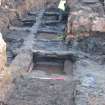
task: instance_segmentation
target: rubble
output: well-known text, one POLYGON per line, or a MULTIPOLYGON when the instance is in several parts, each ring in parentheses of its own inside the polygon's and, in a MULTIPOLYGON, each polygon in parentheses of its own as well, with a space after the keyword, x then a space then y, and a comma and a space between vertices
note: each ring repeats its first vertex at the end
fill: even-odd
POLYGON ((105 32, 105 18, 103 17, 97 17, 93 20, 92 29, 93 33, 94 31, 97 32, 97 31, 100 32, 105 32))

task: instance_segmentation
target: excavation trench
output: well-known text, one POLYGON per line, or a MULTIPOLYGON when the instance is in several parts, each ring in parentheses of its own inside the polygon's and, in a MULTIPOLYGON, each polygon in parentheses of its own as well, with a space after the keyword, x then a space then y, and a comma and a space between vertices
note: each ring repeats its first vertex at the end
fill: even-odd
MULTIPOLYGON (((8 60, 9 65, 10 63, 9 70, 12 72, 13 82, 15 88, 13 88, 11 93, 7 100, 8 105, 14 105, 19 104, 25 105, 27 104, 32 105, 36 102, 36 105, 76 105, 75 101, 76 102, 81 101, 81 93, 78 101, 78 93, 74 93, 79 91, 80 92, 82 88, 77 89, 77 85, 81 83, 80 78, 84 75, 89 75, 90 71, 88 70, 93 70, 94 72, 94 66, 91 65, 91 61, 87 58, 91 57, 85 54, 85 52, 92 50, 98 45, 94 40, 93 41, 94 37, 90 41, 89 38, 81 40, 76 42, 76 45, 67 45, 64 41, 64 35, 66 26, 65 22, 60 20, 61 18, 61 13, 57 9, 53 10, 54 9, 49 9, 44 11, 39 11, 36 15, 36 12, 31 12, 26 15, 23 19, 17 21, 17 23, 12 26, 11 26, 9 31, 5 37, 5 39, 8 44, 7 48, 8 60), (83 53, 78 53, 80 52, 82 48, 83 53), (90 45, 90 42, 94 44, 90 45), (87 72, 84 71, 86 68, 87 72)), ((92 62, 95 66, 96 64, 92 62)))
MULTIPOLYGON (((105 70, 104 71, 105 66, 102 64, 105 64, 105 50, 104 33, 95 32, 93 36, 79 39, 72 42, 67 45, 64 40, 65 30, 66 26, 66 22, 62 20, 62 11, 56 8, 46 8, 48 9, 37 11, 37 12, 33 10, 31 11, 21 19, 17 19, 9 28, 8 33, 3 37, 7 43, 7 52, 9 68, 13 80, 11 84, 15 87, 11 88, 12 91, 4 103, 8 105, 27 105, 25 104, 31 105, 35 104, 36 105, 85 105, 87 101, 93 99, 92 101, 97 98, 97 100, 103 99, 104 93, 104 86, 99 84, 105 83, 105 76, 104 78, 105 70)), ((89 104, 92 105, 94 104, 89 104)))
POLYGON ((74 105, 74 97, 73 93, 74 93, 75 82, 73 82, 73 71, 76 59, 76 54, 75 56, 72 52, 68 52, 67 46, 66 45, 63 40, 63 37, 66 25, 65 22, 61 21, 60 18, 60 11, 51 9, 43 11, 39 11, 39 13, 35 13, 31 12, 27 14, 24 19, 18 20, 18 22, 12 26, 11 26, 7 36, 6 34, 5 39, 8 43, 8 51, 7 49, 8 57, 8 63, 10 64, 9 69, 11 70, 13 78, 14 78, 13 84, 15 84, 15 87, 10 95, 7 100, 8 105, 23 104, 23 105, 30 104, 28 105, 33 105, 33 103, 36 103, 36 105, 47 105, 45 104, 54 105, 74 105), (22 79, 21 77, 22 74, 22 79), (66 95, 66 100, 65 98, 66 95))
MULTIPOLYGON (((90 89, 90 87, 86 87, 87 85, 91 86, 90 85, 87 81, 92 79, 93 80, 91 85, 94 87, 94 81, 96 81, 94 76, 96 76, 99 74, 104 74, 104 72, 99 70, 104 70, 100 65, 95 62, 101 62, 101 64, 104 64, 104 52, 105 54, 104 45, 104 33, 98 33, 99 32, 94 33, 94 36, 77 40, 67 45, 64 40, 64 37, 66 25, 65 21, 61 21, 61 12, 56 9, 55 9, 49 8, 51 9, 46 9, 45 11, 33 12, 29 12, 26 16, 10 27, 10 29, 6 36, 4 36, 5 39, 8 44, 7 45, 8 63, 10 64, 9 69, 11 70, 13 78, 14 78, 13 83, 15 87, 10 95, 7 100, 8 105, 14 105, 18 104, 27 105, 25 104, 33 105, 34 102, 37 105, 78 105, 78 103, 82 103, 81 105, 83 104, 81 100, 83 99, 81 95, 85 93, 83 90, 88 92, 89 93, 88 89, 90 89), (103 59, 101 59, 101 57, 98 58, 99 55, 103 55, 103 59), (98 37, 99 34, 103 37, 98 37), (82 80, 81 82, 81 78, 83 78, 82 80), (80 94, 77 93, 80 92, 80 94)), ((94 89, 92 88, 94 92, 95 90, 94 89)), ((84 94, 84 98, 86 98, 85 96, 84 94)), ((100 76, 97 77, 100 78, 100 76)))
POLYGON ((65 27, 66 26, 64 22, 60 22, 62 21, 57 17, 60 17, 60 13, 56 10, 56 12, 49 11, 49 12, 46 10, 43 15, 42 18, 41 23, 38 28, 36 33, 33 32, 33 38, 31 38, 30 32, 31 34, 32 27, 32 25, 34 29, 34 24, 38 24, 36 22, 36 18, 38 18, 36 11, 35 14, 31 12, 29 12, 26 16, 25 15, 23 19, 17 19, 15 23, 10 26, 9 29, 8 34, 7 32, 5 36, 4 34, 4 38, 7 43, 7 47, 8 63, 10 64, 14 58, 15 58, 19 51, 19 49, 27 43, 27 39, 29 41, 33 40, 34 42, 34 46, 33 45, 29 45, 33 47, 34 51, 36 48, 34 48, 35 45, 36 47, 36 44, 41 48, 40 46, 43 46, 43 41, 46 40, 44 43, 47 49, 49 50, 49 47, 52 47, 52 50, 55 50, 54 47, 56 48, 56 44, 58 43, 59 44, 58 47, 60 47, 60 46, 64 44, 62 44, 63 38, 65 27), (26 37, 30 37, 30 39, 29 39, 26 37), (61 45, 60 44, 61 42, 61 45))
POLYGON ((69 55, 55 55, 57 54, 53 55, 55 54, 40 53, 34 53, 33 56, 33 61, 34 67, 33 65, 33 70, 38 70, 43 71, 50 74, 54 74, 69 75, 73 75, 73 70, 74 62, 74 58, 69 55))

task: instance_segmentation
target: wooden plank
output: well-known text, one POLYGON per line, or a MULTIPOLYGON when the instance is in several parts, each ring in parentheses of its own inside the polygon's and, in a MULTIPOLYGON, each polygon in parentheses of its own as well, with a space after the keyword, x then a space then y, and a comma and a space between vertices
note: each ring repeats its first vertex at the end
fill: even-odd
POLYGON ((66 59, 70 59, 74 61, 76 61, 76 58, 78 58, 78 56, 75 52, 71 51, 59 51, 61 52, 57 51, 52 51, 38 50, 33 50, 34 55, 37 55, 47 57, 57 58, 66 59))

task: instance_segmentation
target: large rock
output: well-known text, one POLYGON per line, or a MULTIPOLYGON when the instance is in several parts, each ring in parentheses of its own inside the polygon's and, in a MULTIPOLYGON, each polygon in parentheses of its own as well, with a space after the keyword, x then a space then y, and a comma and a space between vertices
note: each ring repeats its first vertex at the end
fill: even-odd
POLYGON ((77 11, 72 12, 70 17, 68 19, 68 30, 67 28, 68 32, 68 35, 73 35, 75 37, 85 36, 89 36, 90 32, 91 32, 92 22, 93 18, 97 15, 87 10, 79 10, 77 11))
POLYGON ((105 19, 104 17, 100 17, 96 14, 94 12, 92 13, 91 11, 91 13, 84 11, 81 10, 76 12, 71 13, 71 15, 68 20, 68 30, 67 28, 68 32, 68 36, 74 36, 75 38, 80 37, 89 36, 93 34, 93 32, 105 32, 105 19))
POLYGON ((0 73, 3 69, 4 70, 7 59, 6 58, 6 44, 3 39, 2 36, 1 32, 0 34, 0 73))
POLYGON ((82 37, 87 36, 93 35, 92 34, 93 31, 105 32, 104 30, 105 26, 105 22, 103 9, 101 4, 97 1, 97 3, 85 2, 82 1, 79 3, 76 4, 78 5, 72 6, 68 20, 67 28, 67 32, 68 34, 67 39, 74 38, 82 37))

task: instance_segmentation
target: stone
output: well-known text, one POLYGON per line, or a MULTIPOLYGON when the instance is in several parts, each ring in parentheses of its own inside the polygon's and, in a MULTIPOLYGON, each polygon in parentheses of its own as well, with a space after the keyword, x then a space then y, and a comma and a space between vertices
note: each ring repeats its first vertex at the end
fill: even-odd
POLYGON ((3 39, 2 36, 1 32, 0 35, 0 71, 4 70, 7 59, 6 54, 6 44, 3 39))
POLYGON ((95 31, 101 32, 105 32, 105 18, 101 17, 96 17, 93 21, 92 27, 92 31, 94 31, 97 32, 95 31))
POLYGON ((69 16, 68 20, 67 31, 68 35, 66 39, 69 40, 70 38, 73 39, 77 38, 86 37, 92 35, 92 32, 95 32, 93 31, 98 32, 96 31, 101 32, 105 32, 104 27, 105 29, 105 20, 103 15, 103 11, 101 10, 100 9, 101 7, 98 9, 97 10, 98 6, 95 7, 95 3, 93 6, 91 3, 91 7, 89 4, 89 6, 85 5, 87 6, 83 6, 81 3, 80 5, 76 5, 75 8, 74 6, 69 16), (100 12, 98 11, 100 10, 100 12))
POLYGON ((86 36, 90 34, 91 26, 91 22, 92 22, 91 18, 94 17, 95 14, 91 13, 87 12, 89 11, 80 10, 76 12, 72 12, 70 18, 68 20, 68 35, 74 35, 75 37, 86 36))
POLYGON ((66 60, 64 63, 64 72, 68 75, 72 77, 73 75, 73 62, 69 61, 71 60, 66 60))
POLYGON ((67 38, 66 36, 67 41, 72 39, 91 36, 94 31, 104 32, 105 21, 104 16, 104 10, 101 3, 97 0, 88 0, 90 1, 82 0, 75 0, 72 2, 76 1, 75 2, 74 4, 76 5, 73 5, 71 0, 68 0, 70 9, 71 10, 69 15, 68 17, 67 32, 67 38))

